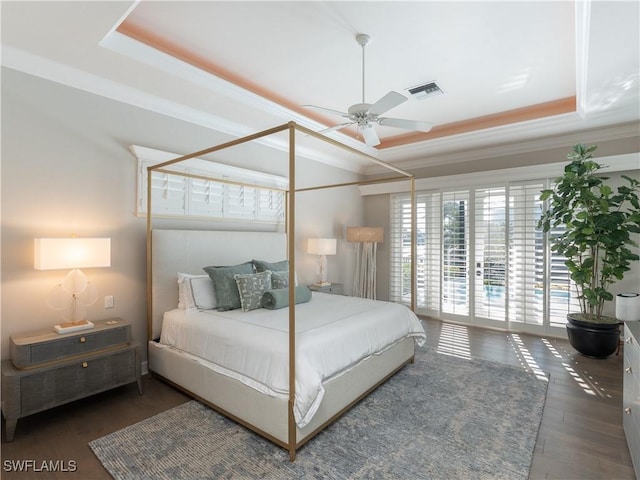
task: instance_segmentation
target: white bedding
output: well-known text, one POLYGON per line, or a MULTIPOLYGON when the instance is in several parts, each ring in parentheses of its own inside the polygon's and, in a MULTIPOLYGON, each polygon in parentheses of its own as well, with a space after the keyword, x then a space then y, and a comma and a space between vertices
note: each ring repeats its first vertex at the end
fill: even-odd
MULTIPOLYGON (((308 424, 318 408, 324 393, 322 382, 350 369, 368 357, 382 352, 407 336, 413 337, 418 345, 424 344, 426 336, 420 321, 411 310, 400 304, 313 292, 311 302, 296 305, 296 377, 294 414, 297 425, 301 428, 308 424)), ((196 360, 206 364, 218 372, 229 375, 271 396, 287 397, 289 388, 288 359, 288 307, 277 310, 258 309, 248 312, 237 310, 223 312, 188 310, 173 310, 164 314, 160 343, 188 352, 196 360)))

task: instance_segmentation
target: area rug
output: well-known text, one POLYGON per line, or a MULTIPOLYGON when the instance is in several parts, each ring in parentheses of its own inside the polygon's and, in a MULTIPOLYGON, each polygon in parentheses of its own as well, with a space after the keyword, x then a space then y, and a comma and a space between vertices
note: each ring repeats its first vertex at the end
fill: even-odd
POLYGON ((527 479, 544 407, 548 382, 523 369, 485 361, 463 359, 439 354, 432 350, 417 350, 415 364, 407 366, 298 451, 295 462, 291 463, 286 451, 196 401, 191 401, 91 442, 90 447, 109 473, 116 479, 165 479, 169 480, 222 479, 479 479, 527 479))

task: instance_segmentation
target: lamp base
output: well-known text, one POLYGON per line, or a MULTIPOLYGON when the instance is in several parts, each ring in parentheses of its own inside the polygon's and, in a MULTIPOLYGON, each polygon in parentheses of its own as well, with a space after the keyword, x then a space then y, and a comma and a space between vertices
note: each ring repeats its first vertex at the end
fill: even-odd
POLYGON ((331 282, 318 282, 313 285, 322 287, 331 285, 331 282))
POLYGON ((82 330, 94 328, 94 324, 92 322, 85 320, 81 320, 77 322, 71 322, 59 324, 54 326, 55 331, 60 334, 68 333, 82 330))

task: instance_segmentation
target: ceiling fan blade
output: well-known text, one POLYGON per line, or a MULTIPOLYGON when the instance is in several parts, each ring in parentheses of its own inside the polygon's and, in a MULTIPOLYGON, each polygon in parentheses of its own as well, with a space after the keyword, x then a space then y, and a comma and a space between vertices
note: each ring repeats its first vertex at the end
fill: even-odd
POLYGON ((380 99, 369 108, 369 113, 373 115, 378 115, 382 114, 408 100, 406 97, 394 91, 390 91, 390 92, 380 99))
POLYGON ((311 108, 324 111, 327 112, 345 117, 349 117, 348 113, 335 110, 323 107, 321 107, 313 105, 302 105, 302 107, 307 108, 311 108))
POLYGON ((361 127, 361 131, 366 145, 372 147, 380 144, 380 140, 375 130, 372 125, 368 124, 361 127))
POLYGON ((318 131, 317 133, 324 134, 334 131, 342 129, 354 124, 356 122, 348 122, 340 124, 327 128, 323 130, 318 131))
POLYGON ((415 131, 426 132, 430 131, 433 125, 427 122, 417 121, 404 119, 390 118, 379 118, 377 123, 382 126, 386 126, 405 129, 411 130, 415 131))

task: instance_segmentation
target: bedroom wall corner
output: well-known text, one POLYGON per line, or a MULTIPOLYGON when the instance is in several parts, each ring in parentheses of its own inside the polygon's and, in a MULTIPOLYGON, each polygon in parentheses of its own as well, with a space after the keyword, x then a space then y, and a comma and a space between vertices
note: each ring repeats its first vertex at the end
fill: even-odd
POLYGON ((384 228, 384 238, 382 243, 377 245, 376 284, 376 293, 379 300, 388 301, 390 296, 390 246, 389 242, 390 228, 390 197, 387 193, 382 195, 373 195, 363 196, 365 212, 364 215, 364 224, 368 226, 384 228))

